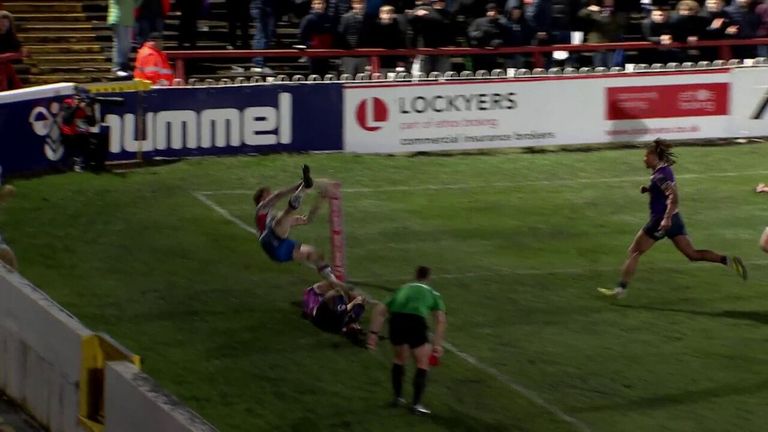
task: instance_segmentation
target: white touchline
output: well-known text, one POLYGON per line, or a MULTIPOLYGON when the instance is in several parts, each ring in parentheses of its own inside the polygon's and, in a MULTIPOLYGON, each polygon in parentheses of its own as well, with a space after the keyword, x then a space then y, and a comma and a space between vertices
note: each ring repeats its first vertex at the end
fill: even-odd
POLYGON ((258 236, 258 231, 254 228, 237 218, 232 215, 226 210, 219 206, 208 198, 197 192, 193 192, 192 194, 201 201, 205 204, 210 207, 225 218, 236 224, 236 225, 245 230, 258 236))
MULTIPOLYGON (((570 179, 531 181, 517 182, 502 182, 479 184, 452 184, 430 185, 399 186, 375 188, 346 188, 342 189, 342 193, 356 193, 398 191, 427 190, 462 189, 498 187, 507 187, 541 185, 549 185, 583 183, 596 183, 630 181, 644 181, 648 179, 648 175, 641 177, 625 177, 605 178, 583 179, 570 179)), ((730 172, 691 174, 683 174, 675 177, 679 179, 692 178, 723 177, 747 175, 768 174, 768 170, 762 170, 760 171, 730 172)), ((222 190, 220 191, 200 191, 196 193, 205 195, 218 194, 252 194, 253 190, 222 190)))
MULTIPOLYGON (((451 344, 446 341, 444 347, 470 364, 492 376, 502 383, 506 385, 519 393, 535 404, 540 406, 564 421, 572 425, 581 432, 591 432, 591 429, 584 423, 570 416, 555 406, 543 400, 539 395, 523 386, 500 372, 494 368, 483 363, 472 356, 461 351, 451 344)), ((246 231, 257 234, 255 229, 241 220, 233 216, 229 212, 206 197, 200 192, 191 192, 195 197, 225 218, 246 231)), ((367 294, 358 289, 366 297, 375 301, 375 299, 367 294)))

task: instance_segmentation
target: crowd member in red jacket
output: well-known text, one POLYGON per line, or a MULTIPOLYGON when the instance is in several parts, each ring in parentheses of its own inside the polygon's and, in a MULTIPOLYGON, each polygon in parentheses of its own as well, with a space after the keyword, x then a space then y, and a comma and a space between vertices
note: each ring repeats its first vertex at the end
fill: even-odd
POLYGON ((134 79, 141 79, 149 81, 157 85, 170 85, 174 78, 174 75, 166 55, 162 50, 163 46, 162 37, 159 33, 153 33, 149 38, 142 46, 139 50, 136 59, 134 74, 134 79))
POLYGON ((19 79, 10 60, 3 59, 3 54, 26 54, 15 32, 13 17, 11 13, 0 10, 0 91, 16 89, 23 86, 19 79))

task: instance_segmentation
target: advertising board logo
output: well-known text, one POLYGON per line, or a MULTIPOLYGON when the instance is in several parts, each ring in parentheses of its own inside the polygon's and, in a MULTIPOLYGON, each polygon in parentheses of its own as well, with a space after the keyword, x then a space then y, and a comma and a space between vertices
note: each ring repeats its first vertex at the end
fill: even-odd
POLYGON ((729 115, 729 83, 700 83, 698 84, 681 84, 625 87, 611 87, 606 89, 606 120, 628 120, 662 118, 679 118, 729 115))
POLYGON ((360 101, 356 108, 356 119, 359 126, 363 129, 370 132, 378 131, 384 126, 388 119, 389 115, 389 111, 384 101, 377 97, 370 97, 360 101))
POLYGON ((57 161, 61 159, 64 153, 64 148, 61 142, 61 132, 55 119, 61 108, 59 102, 51 102, 48 107, 42 106, 35 107, 30 113, 29 118, 29 122, 32 129, 35 134, 44 138, 44 153, 49 160, 53 161, 57 161))

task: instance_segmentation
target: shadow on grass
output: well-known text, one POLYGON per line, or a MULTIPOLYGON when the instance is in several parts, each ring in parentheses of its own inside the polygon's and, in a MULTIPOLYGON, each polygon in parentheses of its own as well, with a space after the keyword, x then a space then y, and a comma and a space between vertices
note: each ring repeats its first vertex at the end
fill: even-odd
POLYGON ((750 321, 762 324, 768 324, 768 311, 739 311, 729 310, 712 312, 710 311, 702 311, 660 307, 618 304, 612 306, 631 309, 635 309, 685 314, 692 315, 719 318, 750 321))
POLYGON ((768 385, 768 379, 764 379, 748 384, 728 384, 674 393, 652 396, 612 403, 572 409, 573 412, 582 413, 608 411, 620 411, 629 410, 634 411, 646 409, 656 409, 673 406, 697 403, 703 401, 731 396, 741 396, 765 393, 768 385))

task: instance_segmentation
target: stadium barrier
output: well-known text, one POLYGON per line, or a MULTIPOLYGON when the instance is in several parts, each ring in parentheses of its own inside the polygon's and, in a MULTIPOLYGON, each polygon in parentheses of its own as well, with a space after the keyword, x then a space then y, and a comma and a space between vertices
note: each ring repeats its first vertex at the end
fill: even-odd
MULTIPOLYGON (((341 77, 276 77, 202 84, 193 80, 168 87, 137 88, 115 92, 112 83, 93 87, 93 91, 125 99, 121 105, 98 104, 103 123, 97 131, 108 143, 110 161, 279 152, 338 151, 388 153, 642 141, 661 135, 680 140, 768 135, 762 107, 757 118, 749 111, 763 103, 764 83, 768 78, 767 58, 749 60, 635 65, 630 72, 599 68, 566 68, 502 70, 422 75, 398 74, 385 77, 380 74, 359 74, 355 80, 325 81, 341 77)), ((6 134, 0 145, 0 157, 6 174, 51 170, 64 167, 64 151, 55 119, 61 100, 73 91, 74 84, 61 84, 0 93, 0 128, 6 134)))
POLYGON ((68 312, 18 273, 0 263, 0 389, 23 407, 50 432, 110 432, 114 431, 171 432, 207 432, 216 430, 199 416, 162 391, 144 374, 139 371, 140 359, 106 335, 94 333, 68 312))

